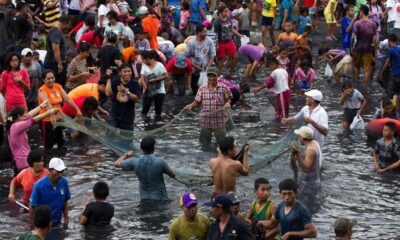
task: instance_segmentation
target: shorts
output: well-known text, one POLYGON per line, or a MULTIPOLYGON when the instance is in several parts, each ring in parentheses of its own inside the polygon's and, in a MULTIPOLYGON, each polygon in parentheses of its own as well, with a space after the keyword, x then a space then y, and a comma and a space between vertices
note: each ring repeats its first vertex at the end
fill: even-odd
POLYGON ((81 14, 80 11, 81 10, 68 9, 68 15, 73 16, 79 16, 81 14))
POLYGON ((308 9, 308 13, 311 15, 316 14, 316 8, 315 7, 311 7, 308 9))
POLYGON ((333 15, 326 9, 324 12, 324 14, 325 20, 327 24, 336 24, 337 22, 334 16, 335 15, 333 15))
POLYGON ((360 69, 361 65, 366 73, 372 69, 373 61, 373 57, 372 53, 354 53, 353 60, 354 66, 360 69))
POLYGON ((349 124, 351 124, 356 116, 357 116, 357 113, 359 109, 354 109, 344 108, 343 118, 345 122, 346 121, 349 124))
POLYGON ((251 60, 247 55, 239 54, 238 58, 239 58, 240 63, 244 64, 245 65, 252 64, 252 61, 251 60))
POLYGON ((272 17, 268 17, 262 16, 261 22, 261 26, 264 27, 272 27, 273 22, 274 18, 272 17))
POLYGON ((298 80, 296 83, 297 88, 307 90, 308 88, 309 90, 311 86, 311 82, 309 81, 304 81, 298 80))
POLYGON ((224 58, 226 56, 224 55, 233 56, 237 53, 236 47, 233 40, 229 40, 228 42, 218 42, 218 47, 217 58, 220 59, 224 58))

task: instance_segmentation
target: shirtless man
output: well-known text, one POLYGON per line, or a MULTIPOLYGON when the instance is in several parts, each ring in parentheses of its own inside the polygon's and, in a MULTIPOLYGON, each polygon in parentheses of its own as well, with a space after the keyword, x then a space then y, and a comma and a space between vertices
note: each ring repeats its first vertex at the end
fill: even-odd
POLYGON ((222 194, 226 195, 230 191, 236 192, 236 182, 237 172, 244 176, 247 176, 249 173, 248 154, 249 150, 249 146, 246 146, 244 150, 243 166, 240 161, 232 160, 236 156, 237 148, 233 137, 225 137, 219 142, 218 157, 214 158, 209 161, 209 165, 214 179, 214 183, 215 189, 212 197, 222 194))

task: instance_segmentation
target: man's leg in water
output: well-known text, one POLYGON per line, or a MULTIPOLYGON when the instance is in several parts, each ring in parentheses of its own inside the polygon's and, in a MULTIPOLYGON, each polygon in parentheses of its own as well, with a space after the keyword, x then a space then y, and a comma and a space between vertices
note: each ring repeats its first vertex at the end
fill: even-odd
POLYGON ((218 144, 225 136, 226 138, 226 131, 225 127, 221 128, 218 128, 212 129, 213 132, 217 142, 218 144))
POLYGON ((200 133, 200 139, 199 139, 201 144, 204 146, 209 145, 211 142, 212 133, 212 129, 206 128, 201 128, 200 133))

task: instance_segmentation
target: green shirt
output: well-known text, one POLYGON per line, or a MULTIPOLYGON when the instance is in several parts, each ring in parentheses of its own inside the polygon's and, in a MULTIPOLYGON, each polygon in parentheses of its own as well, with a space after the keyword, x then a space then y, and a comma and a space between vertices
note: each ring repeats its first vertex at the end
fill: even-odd
POLYGON ((194 222, 188 222, 185 217, 186 216, 181 216, 175 219, 171 225, 169 231, 168 240, 205 240, 208 228, 211 223, 209 219, 204 215, 198 213, 195 218, 194 222))
POLYGON ((29 232, 26 232, 20 235, 18 239, 19 240, 41 240, 41 238, 37 235, 33 235, 31 231, 27 231, 29 232))

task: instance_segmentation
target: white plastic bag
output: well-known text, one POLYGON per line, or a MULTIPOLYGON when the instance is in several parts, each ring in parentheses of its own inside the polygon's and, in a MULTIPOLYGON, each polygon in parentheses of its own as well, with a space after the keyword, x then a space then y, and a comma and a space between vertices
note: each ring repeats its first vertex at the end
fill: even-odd
POLYGON ((327 64, 325 69, 324 76, 327 77, 332 77, 333 76, 333 72, 329 64, 327 64))
POLYGON ((364 129, 365 124, 363 119, 362 118, 358 113, 356 117, 355 116, 350 126, 350 129, 353 130, 357 130, 364 129))
POLYGON ((200 87, 204 85, 207 85, 208 82, 207 73, 206 71, 202 71, 201 73, 200 71, 200 74, 197 85, 199 86, 197 87, 200 87))
POLYGON ((250 40, 249 37, 248 37, 244 35, 244 37, 243 35, 240 39, 241 43, 241 46, 248 44, 250 40))

